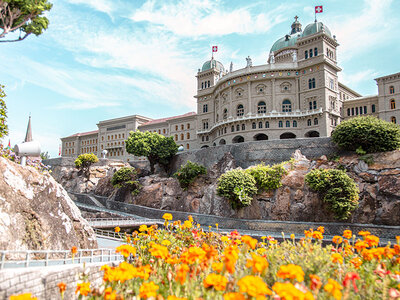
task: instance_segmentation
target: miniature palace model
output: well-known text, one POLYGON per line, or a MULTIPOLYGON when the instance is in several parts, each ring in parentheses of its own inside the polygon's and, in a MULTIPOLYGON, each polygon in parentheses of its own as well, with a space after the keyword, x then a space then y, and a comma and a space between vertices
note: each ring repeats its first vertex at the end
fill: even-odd
POLYGON ((73 157, 83 153, 94 153, 99 156, 103 150, 108 150, 107 157, 129 161, 140 159, 126 153, 124 141, 132 130, 149 131, 173 137, 177 144, 183 146, 184 150, 196 149, 234 143, 263 140, 301 138, 328 137, 335 128, 342 120, 360 115, 371 115, 395 123, 400 123, 400 73, 377 78, 378 94, 364 97, 338 81, 337 73, 342 70, 337 64, 337 52, 338 42, 327 26, 317 21, 308 25, 303 29, 296 16, 291 26, 291 31, 273 44, 266 64, 253 66, 250 57, 246 58, 247 64, 245 68, 234 70, 231 63, 230 70, 226 70, 223 64, 213 58, 205 62, 197 74, 197 112, 155 120, 147 117, 136 115, 101 121, 97 124, 98 130, 76 134, 62 138, 62 156, 73 157))

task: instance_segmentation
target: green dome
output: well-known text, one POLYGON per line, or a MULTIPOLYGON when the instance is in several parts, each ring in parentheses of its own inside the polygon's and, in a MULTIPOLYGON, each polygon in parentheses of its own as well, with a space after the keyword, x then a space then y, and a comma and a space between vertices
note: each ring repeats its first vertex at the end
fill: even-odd
POLYGON ((273 45, 270 51, 271 52, 275 52, 283 48, 292 46, 293 47, 296 43, 297 40, 301 35, 302 34, 297 32, 291 35, 287 35, 277 40, 273 45))
POLYGON ((224 71, 224 66, 220 62, 213 59, 212 60, 206 61, 203 65, 201 70, 202 72, 205 71, 209 70, 213 68, 215 68, 219 71, 224 71))
POLYGON ((302 37, 305 37, 314 34, 318 32, 325 31, 326 33, 327 34, 332 37, 331 33, 328 27, 321 22, 313 22, 315 23, 308 24, 305 28, 303 32, 302 37))

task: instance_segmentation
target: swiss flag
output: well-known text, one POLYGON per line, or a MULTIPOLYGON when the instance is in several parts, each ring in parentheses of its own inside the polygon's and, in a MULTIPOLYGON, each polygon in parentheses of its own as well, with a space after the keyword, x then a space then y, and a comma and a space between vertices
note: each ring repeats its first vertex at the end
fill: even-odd
POLYGON ((315 13, 322 13, 323 11, 323 6, 315 6, 315 13))
POLYGON ((218 50, 218 46, 212 46, 212 52, 217 52, 218 50))

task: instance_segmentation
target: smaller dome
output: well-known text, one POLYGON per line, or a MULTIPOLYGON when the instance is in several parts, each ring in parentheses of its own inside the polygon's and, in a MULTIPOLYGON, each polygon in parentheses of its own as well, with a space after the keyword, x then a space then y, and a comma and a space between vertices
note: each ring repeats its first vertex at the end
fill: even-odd
POLYGON ((204 63, 201 70, 202 72, 205 71, 209 70, 213 68, 215 68, 219 71, 224 71, 224 66, 220 62, 213 59, 211 60, 209 60, 204 63))
POLYGON ((275 42, 271 48, 270 52, 275 52, 283 48, 291 46, 294 47, 298 38, 301 36, 301 33, 297 32, 291 35, 287 35, 279 39, 275 42))
POLYGON ((318 32, 325 31, 328 36, 332 37, 331 32, 328 27, 321 22, 313 22, 315 23, 308 24, 305 28, 303 32, 302 37, 305 37, 314 34, 318 32))

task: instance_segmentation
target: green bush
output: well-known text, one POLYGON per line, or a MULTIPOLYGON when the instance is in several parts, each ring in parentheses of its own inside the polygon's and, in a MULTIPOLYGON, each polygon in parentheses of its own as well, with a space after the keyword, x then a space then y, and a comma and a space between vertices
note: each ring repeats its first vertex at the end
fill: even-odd
POLYGON ((89 169, 92 164, 98 162, 98 159, 96 155, 92 153, 86 153, 78 156, 78 158, 74 161, 76 167, 80 170, 85 173, 86 176, 90 175, 89 174, 89 169))
POLYGON ((282 186, 281 180, 283 176, 287 174, 287 170, 282 166, 286 163, 277 164, 272 166, 261 164, 253 166, 245 171, 252 176, 255 180, 258 188, 258 192, 271 190, 276 189, 282 186))
POLYGON ((137 180, 137 173, 135 169, 131 167, 122 167, 114 173, 111 182, 112 185, 117 188, 125 187, 129 189, 132 193, 137 193, 139 190, 140 186, 138 181, 137 180))
POLYGON ((231 201, 232 208, 236 209, 242 207, 250 205, 252 200, 252 196, 257 193, 256 181, 253 177, 245 171, 240 169, 236 169, 227 172, 218 178, 217 194, 231 201))
POLYGON ((359 191, 357 186, 353 179, 350 178, 344 171, 336 169, 314 169, 305 176, 305 182, 314 190, 323 196, 323 201, 326 202, 334 213, 336 218, 340 220, 344 220, 348 218, 354 210, 358 207, 359 191))
POLYGON ((400 126, 371 116, 366 117, 357 117, 343 122, 339 124, 332 134, 332 140, 340 147, 346 150, 354 151, 357 149, 361 149, 367 153, 389 151, 397 149, 400 147, 400 126))
POLYGON ((174 175, 178 180, 182 188, 186 189, 195 179, 195 178, 200 175, 204 175, 208 172, 207 171, 205 167, 199 164, 191 162, 192 161, 188 161, 185 165, 180 167, 180 168, 174 175))

